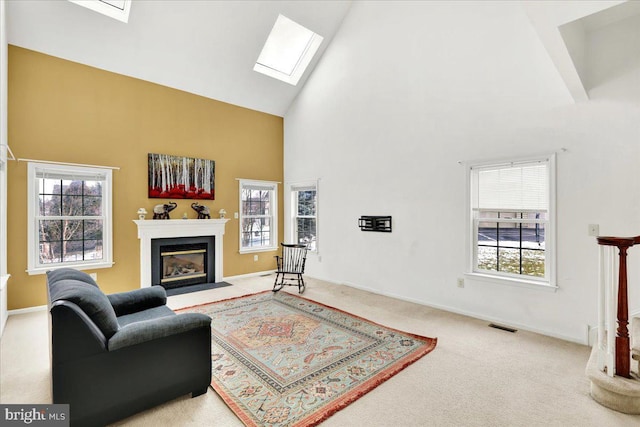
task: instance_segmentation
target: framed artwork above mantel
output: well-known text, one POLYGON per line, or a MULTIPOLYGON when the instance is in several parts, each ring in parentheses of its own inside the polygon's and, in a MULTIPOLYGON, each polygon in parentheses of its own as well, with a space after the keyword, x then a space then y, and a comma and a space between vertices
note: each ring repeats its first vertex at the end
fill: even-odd
POLYGON ((148 158, 148 198, 215 200, 215 161, 204 159, 170 155, 149 153, 148 158))

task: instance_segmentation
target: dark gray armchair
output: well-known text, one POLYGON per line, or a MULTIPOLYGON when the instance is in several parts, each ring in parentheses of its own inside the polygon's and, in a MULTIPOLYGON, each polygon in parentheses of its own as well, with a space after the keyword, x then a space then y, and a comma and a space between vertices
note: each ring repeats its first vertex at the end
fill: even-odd
POLYGON ((176 314, 166 306, 166 294, 164 288, 156 286, 106 296, 89 274, 73 269, 61 269, 47 272, 48 302, 50 313, 51 357, 53 403, 70 403, 71 426, 104 425, 188 393, 194 397, 206 392, 211 380, 211 320, 208 316, 194 313, 176 314))

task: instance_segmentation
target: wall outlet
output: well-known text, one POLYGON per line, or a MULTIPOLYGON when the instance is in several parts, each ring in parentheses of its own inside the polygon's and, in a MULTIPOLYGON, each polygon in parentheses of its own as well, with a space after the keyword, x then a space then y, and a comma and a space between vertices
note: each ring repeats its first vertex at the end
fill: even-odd
POLYGON ((464 283, 464 278, 458 278, 457 281, 457 287, 462 288, 464 288, 465 284, 464 283))
POLYGON ((253 260, 255 261, 253 262, 258 261, 258 255, 254 255, 253 260))
POLYGON ((234 218, 237 219, 239 218, 239 216, 238 212, 234 212, 234 218))
POLYGON ((599 225, 597 224, 589 224, 588 227, 588 235, 591 236, 599 236, 599 225))

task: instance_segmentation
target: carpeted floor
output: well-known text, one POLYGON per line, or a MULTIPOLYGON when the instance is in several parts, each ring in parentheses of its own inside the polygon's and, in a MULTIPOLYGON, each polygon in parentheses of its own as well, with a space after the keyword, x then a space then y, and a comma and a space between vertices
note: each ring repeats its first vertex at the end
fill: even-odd
MULTIPOLYGON (((402 426, 558 426, 567 427, 640 426, 640 416, 625 415, 602 407, 591 399, 585 369, 591 351, 588 347, 520 330, 515 334, 487 327, 486 322, 306 277, 307 289, 303 296, 394 328, 424 336, 438 337, 437 349, 322 423, 322 427, 364 426, 371 427, 402 426)), ((48 319, 46 311, 10 316, 0 344, 0 403, 49 403, 51 399, 49 377, 48 319)), ((242 423, 212 389, 207 394, 193 399, 185 396, 124 420, 117 424, 125 426, 194 426, 241 427, 242 423)), ((169 304, 175 309, 272 289, 273 277, 256 277, 230 281, 234 286, 170 297, 169 304)))

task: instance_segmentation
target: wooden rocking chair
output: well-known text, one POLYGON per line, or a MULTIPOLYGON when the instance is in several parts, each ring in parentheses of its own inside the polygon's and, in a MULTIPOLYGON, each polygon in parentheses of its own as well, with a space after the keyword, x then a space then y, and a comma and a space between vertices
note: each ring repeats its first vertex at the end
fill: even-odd
POLYGON ((305 244, 287 244, 281 243, 282 249, 282 256, 275 256, 277 264, 276 277, 273 289, 273 292, 277 292, 285 286, 298 286, 298 290, 300 294, 304 292, 305 288, 305 284, 303 278, 305 264, 306 260, 307 248, 305 244))

